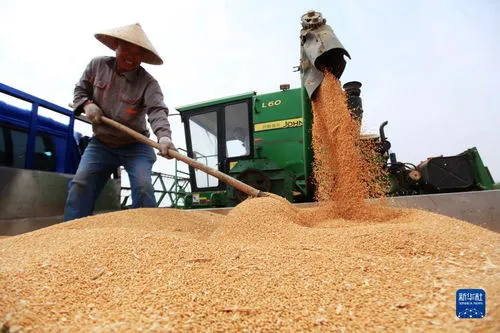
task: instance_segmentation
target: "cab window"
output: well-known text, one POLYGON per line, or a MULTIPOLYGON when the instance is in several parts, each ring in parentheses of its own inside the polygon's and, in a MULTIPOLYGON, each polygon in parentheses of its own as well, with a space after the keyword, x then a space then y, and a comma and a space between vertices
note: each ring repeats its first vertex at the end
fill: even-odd
MULTIPOLYGON (((26 152, 29 134, 26 130, 12 127, 0 124, 0 166, 4 166, 18 168, 25 168, 26 162, 26 152)), ((55 148, 53 143, 49 136, 40 133, 36 135, 33 160, 33 169, 45 171, 55 171, 56 165, 56 157, 55 148)))

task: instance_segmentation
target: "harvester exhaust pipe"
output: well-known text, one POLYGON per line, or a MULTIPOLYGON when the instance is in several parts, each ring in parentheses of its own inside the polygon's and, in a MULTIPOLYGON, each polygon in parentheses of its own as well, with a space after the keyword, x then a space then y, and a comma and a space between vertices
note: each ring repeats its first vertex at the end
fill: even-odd
POLYGON ((350 58, 349 54, 344 48, 334 33, 332 28, 326 24, 326 19, 323 18, 321 13, 314 11, 309 11, 301 17, 302 29, 300 34, 301 44, 301 59, 300 67, 302 84, 306 89, 309 96, 312 100, 315 91, 321 83, 323 79, 323 71, 326 70, 332 73, 338 80, 344 71, 346 63, 344 55, 350 58))
POLYGON ((360 123, 361 123, 362 119, 363 112, 361 94, 361 89, 362 84, 357 81, 352 81, 344 84, 343 87, 346 94, 348 108, 351 113, 352 117, 360 123))

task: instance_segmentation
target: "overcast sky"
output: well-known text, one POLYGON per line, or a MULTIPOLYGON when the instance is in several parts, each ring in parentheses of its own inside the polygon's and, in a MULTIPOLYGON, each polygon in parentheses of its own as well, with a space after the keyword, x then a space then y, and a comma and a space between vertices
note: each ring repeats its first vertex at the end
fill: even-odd
MULTIPOLYGON (((266 93, 277 91, 281 83, 290 83, 292 88, 300 87, 300 76, 292 69, 299 64, 300 16, 312 8, 321 12, 351 56, 341 81, 346 82, 354 80, 362 82, 362 94, 364 109, 363 132, 377 134, 380 123, 389 120, 386 133, 399 160, 416 164, 428 157, 457 154, 475 145, 496 181, 500 181, 499 131, 500 123, 500 17, 500 0, 456 1, 435 0, 421 1, 374 0, 370 1, 270 1, 253 0, 169 1, 101 1, 1 0, 0 7, 0 82, 65 107, 71 102, 74 85, 93 56, 114 54, 93 37, 94 33, 120 26, 139 22, 165 62, 162 66, 143 65, 160 83, 167 103, 171 108, 206 100, 252 91, 266 93)), ((185 147, 182 126, 176 116, 172 121, 174 143, 179 147, 185 147)), ((173 162, 162 159, 154 168, 164 172, 172 169, 173 162)))

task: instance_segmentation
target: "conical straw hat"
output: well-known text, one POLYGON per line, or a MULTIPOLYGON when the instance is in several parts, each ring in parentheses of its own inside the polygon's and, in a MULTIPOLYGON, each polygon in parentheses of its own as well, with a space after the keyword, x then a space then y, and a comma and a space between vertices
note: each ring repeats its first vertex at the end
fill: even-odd
POLYGON ((118 46, 118 40, 122 40, 136 45, 146 50, 143 62, 156 65, 161 65, 163 61, 149 40, 139 23, 129 25, 108 30, 95 34, 96 38, 111 49, 115 51, 118 46))

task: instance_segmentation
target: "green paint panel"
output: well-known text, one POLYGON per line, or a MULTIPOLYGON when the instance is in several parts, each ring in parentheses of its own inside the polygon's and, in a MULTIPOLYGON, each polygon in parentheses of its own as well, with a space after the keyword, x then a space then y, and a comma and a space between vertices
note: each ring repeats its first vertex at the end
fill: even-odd
POLYGON ((303 116, 301 108, 301 88, 286 90, 267 94, 257 95, 254 99, 254 124, 286 119, 299 117, 303 116))
POLYGON ((488 190, 494 189, 495 187, 494 181, 488 169, 484 164, 476 147, 472 147, 461 154, 467 156, 471 163, 473 167, 474 178, 476 179, 477 184, 481 189, 488 190))
POLYGON ((311 135, 310 131, 311 117, 310 101, 301 88, 260 95, 255 97, 253 118, 254 128, 254 150, 256 158, 267 158, 276 164, 278 168, 293 171, 297 183, 297 187, 307 195, 307 189, 305 184, 310 176, 310 165, 312 157, 310 153, 311 135), (264 129, 267 123, 269 129, 264 129))
POLYGON ((303 155, 304 135, 303 120, 304 116, 302 111, 300 89, 294 89, 274 93, 256 96, 254 106, 253 123, 256 130, 254 133, 254 150, 257 158, 267 158, 271 160, 280 168, 292 168, 295 164, 300 164, 304 157, 303 155), (259 130, 259 125, 273 122, 277 122, 278 127, 265 130, 259 130), (302 121, 296 121, 299 117, 302 121), (294 121, 285 122, 290 119, 294 121))

